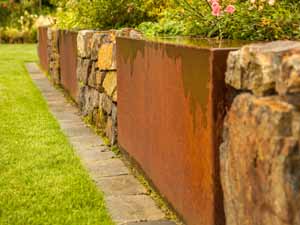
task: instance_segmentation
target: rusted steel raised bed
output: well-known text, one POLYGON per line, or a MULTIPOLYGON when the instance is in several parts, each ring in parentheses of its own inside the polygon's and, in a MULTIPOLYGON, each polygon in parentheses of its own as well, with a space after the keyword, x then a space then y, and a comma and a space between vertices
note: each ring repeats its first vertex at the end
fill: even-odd
POLYGON ((43 70, 48 72, 49 67, 48 64, 48 48, 47 33, 48 27, 44 26, 45 27, 39 27, 38 30, 38 54, 40 62, 40 66, 41 66, 43 70))
POLYGON ((77 32, 72 31, 60 30, 59 33, 59 42, 60 64, 60 68, 61 84, 64 88, 64 89, 68 91, 71 97, 76 101, 77 101, 78 88, 78 84, 76 76, 77 62, 77 32))
POLYGON ((179 45, 175 43, 168 43, 161 41, 138 40, 125 38, 117 38, 118 91, 118 135, 120 148, 127 152, 140 166, 156 188, 170 203, 189 225, 221 225, 225 224, 222 192, 220 184, 219 171, 218 149, 220 142, 222 126, 227 103, 226 97, 227 89, 224 82, 224 75, 228 52, 235 48, 202 47, 196 42, 189 45, 179 45))

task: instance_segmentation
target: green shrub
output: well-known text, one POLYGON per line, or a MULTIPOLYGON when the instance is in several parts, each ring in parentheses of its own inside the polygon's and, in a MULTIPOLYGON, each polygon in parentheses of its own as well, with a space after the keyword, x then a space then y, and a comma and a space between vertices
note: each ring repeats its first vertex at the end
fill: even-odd
POLYGON ((18 18, 17 23, 11 26, 2 27, 0 30, 0 36, 1 42, 14 43, 31 43, 36 42, 37 38, 37 30, 35 26, 35 22, 37 18, 37 15, 31 14, 27 11, 24 11, 24 14, 18 18))
POLYGON ((172 10, 166 10, 162 15, 161 19, 157 22, 145 22, 141 23, 138 27, 138 31, 139 30, 147 36, 161 36, 165 35, 174 36, 181 35, 184 33, 185 29, 185 24, 181 21, 179 19, 175 19, 172 13, 172 10))
POLYGON ((2 3, 4 2, 0 3, 0 27, 3 26, 7 25, 8 21, 7 17, 8 19, 10 15, 10 13, 11 13, 7 3, 2 3))
POLYGON ((83 28, 104 29, 117 28, 127 26, 134 27, 145 21, 156 21, 161 12, 169 5, 169 1, 159 0, 89 0, 68 0, 70 1, 56 2, 58 7, 57 14, 57 19, 58 27, 67 29, 74 28, 83 28))

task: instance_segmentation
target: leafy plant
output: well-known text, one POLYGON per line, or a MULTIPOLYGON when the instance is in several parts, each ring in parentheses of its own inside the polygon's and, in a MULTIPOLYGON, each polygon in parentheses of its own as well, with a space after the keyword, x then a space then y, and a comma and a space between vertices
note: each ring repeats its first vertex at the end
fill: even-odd
POLYGON ((202 37, 213 37, 230 39, 249 40, 266 40, 289 39, 300 39, 300 2, 295 0, 283 0, 279 1, 269 0, 218 0, 174 0, 173 9, 168 9, 171 13, 165 14, 157 23, 143 24, 139 27, 145 33, 151 35, 174 35, 173 30, 178 30, 177 34, 186 35, 196 35, 202 37), (170 22, 174 25, 173 29, 164 29, 170 22))
POLYGON ((162 0, 95 0, 67 0, 69 1, 56 2, 58 7, 57 14, 57 22, 59 27, 68 29, 73 28, 83 28, 104 29, 117 28, 127 26, 134 27, 145 21, 156 21, 163 10, 169 6, 169 0, 166 1, 162 0))

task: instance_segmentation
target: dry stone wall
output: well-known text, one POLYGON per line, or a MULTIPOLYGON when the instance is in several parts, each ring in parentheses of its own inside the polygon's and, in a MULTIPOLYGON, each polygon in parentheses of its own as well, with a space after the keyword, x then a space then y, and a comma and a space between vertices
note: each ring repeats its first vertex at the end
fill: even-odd
MULTIPOLYGON (((78 32, 77 41, 77 58, 76 78, 78 82, 79 92, 76 101, 83 116, 87 117, 91 123, 103 131, 105 135, 109 138, 111 144, 113 145, 117 143, 117 76, 116 53, 116 36, 123 36, 135 38, 141 38, 141 34, 133 29, 127 28, 120 30, 99 31, 91 30, 83 30, 78 32)), ((47 45, 48 63, 49 70, 48 72, 54 84, 61 85, 59 42, 59 30, 49 26, 47 34, 47 45)))
POLYGON ((111 144, 116 144, 117 140, 117 76, 116 53, 116 36, 141 37, 140 33, 132 29, 124 29, 119 31, 115 30, 103 31, 84 30, 79 32, 77 38, 78 57, 77 70, 77 77, 80 89, 78 99, 79 107, 83 115, 89 118, 92 123, 102 130, 109 139, 111 144))
POLYGON ((117 84, 116 61, 115 49, 116 47, 116 31, 100 32, 88 30, 78 32, 77 42, 78 52, 77 77, 80 87, 78 99, 80 109, 84 116, 88 116, 91 122, 101 129, 105 131, 106 136, 110 139, 111 144, 115 144, 117 139, 117 84))
POLYGON ((255 44, 246 46, 235 52, 230 53, 228 60, 228 69, 226 75, 226 83, 241 92, 234 100, 225 120, 223 135, 223 143, 220 148, 221 172, 221 177, 224 194, 224 202, 227 225, 300 225, 300 151, 299 147, 300 131, 300 42, 280 41, 265 44, 255 44))
POLYGON ((48 27, 47 31, 48 51, 48 57, 49 69, 48 74, 50 75, 51 79, 54 84, 59 85, 60 83, 60 70, 59 51, 59 32, 57 29, 50 27, 48 27))

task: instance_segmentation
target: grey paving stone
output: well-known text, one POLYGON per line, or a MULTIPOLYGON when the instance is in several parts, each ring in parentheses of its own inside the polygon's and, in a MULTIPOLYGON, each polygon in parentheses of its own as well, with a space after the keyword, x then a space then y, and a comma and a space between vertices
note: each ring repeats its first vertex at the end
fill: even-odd
POLYGON ((158 208, 150 197, 145 195, 129 195, 127 196, 110 196, 106 197, 107 207, 111 215, 113 220, 118 224, 124 224, 132 222, 150 221, 157 220, 164 220, 164 214, 158 208))
POLYGON ((72 144, 79 148, 80 147, 88 147, 88 148, 96 146, 106 146, 102 140, 101 140, 99 136, 95 135, 96 136, 82 137, 70 137, 69 139, 72 144))
POLYGON ((141 222, 127 223, 123 225, 175 225, 177 224, 171 221, 163 220, 159 220, 157 221, 151 221, 141 222))
POLYGON ((110 151, 101 151, 101 148, 105 149, 103 148, 105 147, 95 147, 97 148, 87 149, 77 151, 79 156, 83 159, 82 160, 87 162, 88 163, 92 162, 95 163, 99 162, 99 161, 112 159, 116 158, 115 154, 114 154, 110 151))
POLYGON ((65 106, 63 105, 67 104, 65 100, 64 99, 60 99, 50 100, 47 99, 47 101, 49 108, 57 106, 65 106))
POLYGON ((43 74, 42 73, 40 69, 37 65, 36 63, 28 63, 25 65, 27 69, 30 74, 37 74, 35 73, 39 74, 43 74))
POLYGON ((51 111, 55 113, 55 112, 59 113, 60 112, 67 112, 72 113, 78 115, 79 115, 79 113, 78 109, 75 108, 70 105, 52 105, 50 108, 51 111))
POLYGON ((60 122, 60 124, 61 128, 66 129, 70 128, 74 128, 75 126, 75 128, 79 126, 84 127, 85 127, 85 123, 82 121, 75 121, 77 122, 71 121, 64 121, 60 122))
POLYGON ((92 136, 96 135, 88 128, 83 126, 73 127, 75 126, 71 127, 63 128, 63 129, 68 137, 78 137, 82 136, 86 137, 88 136, 92 136))
POLYGON ((43 92, 43 93, 51 91, 56 91, 56 89, 52 86, 51 85, 48 80, 42 79, 36 79, 38 80, 34 80, 34 82, 43 92))
POLYGON ((60 124, 63 131, 68 137, 70 142, 73 146, 85 166, 98 187, 103 191, 106 197, 106 203, 113 220, 116 224, 131 225, 173 225, 175 224, 164 220, 164 214, 157 207, 152 199, 148 196, 145 188, 131 175, 128 169, 120 159, 115 157, 114 153, 110 151, 101 138, 94 133, 91 129, 84 124, 78 112, 77 108, 68 103, 62 94, 52 86, 47 78, 43 75, 35 64, 27 64, 26 66, 34 82, 41 91, 48 104, 49 108, 60 124))
POLYGON ((54 91, 54 94, 51 90, 51 92, 45 93, 43 93, 43 95, 46 99, 48 101, 55 101, 62 100, 67 103, 65 98, 61 95, 59 93, 55 93, 54 91))
POLYGON ((54 116, 60 121, 70 121, 77 122, 82 121, 80 117, 77 115, 72 113, 66 112, 53 112, 54 116))
POLYGON ((36 74, 31 74, 31 77, 34 83, 36 80, 41 80, 45 79, 43 74, 41 73, 34 73, 36 74))
POLYGON ((112 196, 129 195, 133 195, 146 194, 147 192, 145 188, 138 182, 136 178, 131 175, 122 175, 124 176, 107 177, 101 178, 96 180, 96 183, 99 188, 104 192, 106 196, 112 196))
POLYGON ((92 178, 96 181, 99 179, 97 178, 105 177, 118 176, 130 174, 128 169, 120 159, 108 159, 110 160, 106 160, 94 162, 93 160, 86 162, 85 163, 92 176, 92 178))

